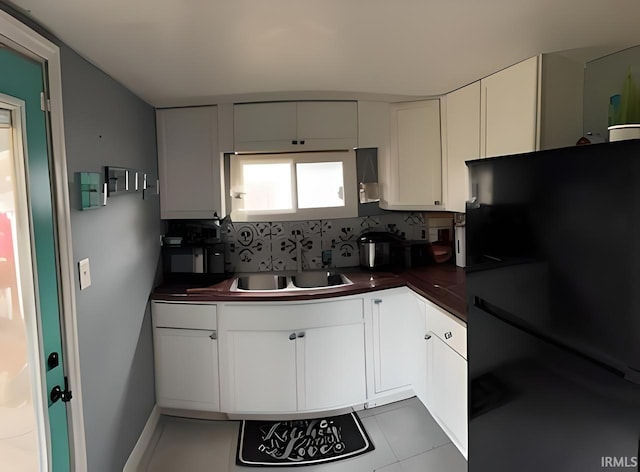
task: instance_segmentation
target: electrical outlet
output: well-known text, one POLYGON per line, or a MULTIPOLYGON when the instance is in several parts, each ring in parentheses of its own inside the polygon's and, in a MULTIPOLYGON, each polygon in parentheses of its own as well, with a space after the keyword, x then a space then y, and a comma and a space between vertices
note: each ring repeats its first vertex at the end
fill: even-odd
POLYGON ((78 262, 79 273, 80 285, 80 290, 83 290, 87 288, 91 285, 90 266, 88 257, 78 262))

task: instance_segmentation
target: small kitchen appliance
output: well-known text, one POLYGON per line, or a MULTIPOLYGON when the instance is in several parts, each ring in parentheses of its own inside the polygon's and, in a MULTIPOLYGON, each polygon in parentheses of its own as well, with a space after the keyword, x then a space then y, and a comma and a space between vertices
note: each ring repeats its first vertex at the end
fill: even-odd
POLYGON ((362 268, 370 270, 382 270, 390 268, 392 250, 392 246, 401 239, 397 236, 388 232, 377 232, 373 231, 364 233, 358 238, 360 265, 362 268))

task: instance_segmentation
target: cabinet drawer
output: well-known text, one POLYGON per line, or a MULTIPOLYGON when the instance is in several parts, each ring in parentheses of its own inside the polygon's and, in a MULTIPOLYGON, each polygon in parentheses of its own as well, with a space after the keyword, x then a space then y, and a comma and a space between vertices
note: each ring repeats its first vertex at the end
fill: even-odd
POLYGON ((430 331, 461 355, 462 357, 467 358, 467 350, 466 325, 444 310, 430 302, 427 302, 427 330, 430 331))
POLYGON ((352 299, 350 300, 326 301, 307 303, 299 303, 295 302, 266 304, 253 303, 245 304, 225 304, 222 309, 223 313, 221 320, 221 329, 230 329, 243 330, 247 329, 272 331, 281 330, 292 330, 344 325, 358 323, 363 323, 363 299, 352 299))
POLYGON ((179 303, 152 302, 152 307, 153 323, 154 327, 182 328, 183 329, 195 329, 216 330, 217 320, 217 305, 205 304, 179 303))

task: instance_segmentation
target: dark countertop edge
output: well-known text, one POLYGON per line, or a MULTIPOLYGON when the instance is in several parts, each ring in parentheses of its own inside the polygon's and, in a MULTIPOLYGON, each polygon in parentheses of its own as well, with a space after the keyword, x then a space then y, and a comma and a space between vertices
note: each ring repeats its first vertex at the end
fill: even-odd
POLYGON ((186 302, 274 302, 286 300, 297 301, 322 299, 353 295, 406 286, 418 294, 452 314, 462 321, 467 323, 464 275, 464 269, 442 264, 414 269, 397 274, 385 273, 350 273, 346 271, 348 277, 352 279, 354 285, 332 289, 321 289, 292 292, 269 293, 229 292, 232 278, 194 293, 176 293, 166 288, 156 289, 151 295, 151 300, 186 302))

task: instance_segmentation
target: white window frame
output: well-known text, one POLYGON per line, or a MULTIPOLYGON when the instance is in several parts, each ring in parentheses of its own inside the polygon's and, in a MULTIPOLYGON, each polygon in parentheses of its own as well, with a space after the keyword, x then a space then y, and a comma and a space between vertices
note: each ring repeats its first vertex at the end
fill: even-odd
POLYGON ((267 154, 239 154, 231 156, 230 170, 231 180, 231 220, 241 222, 290 221, 300 220, 323 219, 357 217, 358 205, 358 197, 355 150, 341 151, 293 153, 267 154), (245 193, 242 178, 242 164, 249 163, 291 163, 293 176, 292 183, 293 210, 266 210, 255 211, 245 210, 242 206, 242 197, 245 193), (345 206, 335 207, 309 208, 298 208, 297 196, 296 163, 320 163, 322 162, 341 162, 343 171, 344 197, 345 206))

